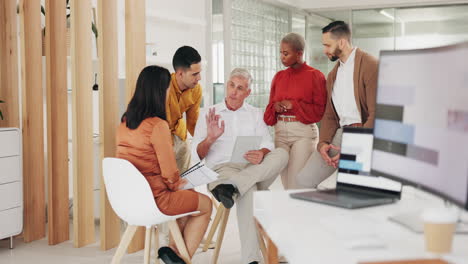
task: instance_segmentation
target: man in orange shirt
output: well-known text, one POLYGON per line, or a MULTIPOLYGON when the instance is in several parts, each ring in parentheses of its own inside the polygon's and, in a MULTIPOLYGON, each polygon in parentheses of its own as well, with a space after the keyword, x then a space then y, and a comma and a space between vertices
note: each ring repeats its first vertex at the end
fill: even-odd
POLYGON ((188 169, 190 165, 190 148, 186 141, 187 137, 187 129, 193 137, 195 126, 198 119, 200 106, 202 98, 202 88, 198 82, 201 78, 201 57, 198 52, 194 48, 187 46, 182 46, 175 52, 172 63, 175 71, 171 76, 170 89, 166 105, 167 119, 173 137, 174 149, 176 156, 177 167, 181 173, 188 169))

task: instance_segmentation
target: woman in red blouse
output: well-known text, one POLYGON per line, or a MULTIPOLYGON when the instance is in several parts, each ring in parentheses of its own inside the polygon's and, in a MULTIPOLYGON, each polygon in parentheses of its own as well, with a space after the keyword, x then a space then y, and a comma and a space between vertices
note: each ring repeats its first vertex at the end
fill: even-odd
POLYGON ((288 165, 281 173, 282 182, 285 189, 290 189, 301 188, 296 182, 296 176, 304 166, 307 160, 315 149, 318 141, 318 128, 315 123, 320 121, 324 113, 327 99, 326 80, 323 74, 318 70, 307 65, 303 60, 303 56, 305 44, 304 38, 300 35, 295 33, 289 33, 282 39, 280 50, 282 63, 287 69, 278 72, 273 79, 271 87, 269 103, 266 108, 264 115, 264 120, 267 125, 275 127, 275 146, 284 148, 288 151, 290 156, 288 165))

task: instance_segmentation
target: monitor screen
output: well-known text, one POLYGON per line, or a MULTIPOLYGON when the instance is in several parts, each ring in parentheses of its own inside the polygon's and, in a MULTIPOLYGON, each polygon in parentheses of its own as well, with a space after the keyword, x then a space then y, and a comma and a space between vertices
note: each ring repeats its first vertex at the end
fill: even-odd
POLYGON ((389 177, 407 184, 411 184, 441 196, 468 210, 468 189, 468 43, 449 46, 419 50, 395 51, 382 51, 380 55, 375 128, 372 158, 372 174, 389 177))
POLYGON ((371 170, 371 166, 373 141, 373 129, 365 128, 344 127, 342 135, 341 153, 339 162, 337 180, 338 185, 344 184, 354 186, 365 187, 374 191, 386 192, 399 197, 401 190, 401 184, 381 177, 376 177, 370 174, 371 170))

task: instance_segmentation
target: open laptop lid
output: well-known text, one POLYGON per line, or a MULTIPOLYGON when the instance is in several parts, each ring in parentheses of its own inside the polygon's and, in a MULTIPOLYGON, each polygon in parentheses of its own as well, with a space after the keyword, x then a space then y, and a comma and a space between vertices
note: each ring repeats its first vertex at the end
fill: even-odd
POLYGON ((398 182, 385 178, 370 175, 371 168, 373 141, 373 129, 367 128, 345 127, 343 129, 341 151, 337 180, 337 189, 352 189, 361 192, 368 192, 382 194, 386 196, 400 198, 402 185, 398 182))

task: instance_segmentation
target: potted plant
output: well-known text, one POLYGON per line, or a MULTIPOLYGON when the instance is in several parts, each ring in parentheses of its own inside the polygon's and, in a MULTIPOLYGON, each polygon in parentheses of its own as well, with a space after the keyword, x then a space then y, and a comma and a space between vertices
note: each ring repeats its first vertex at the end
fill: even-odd
MULTIPOLYGON (((67 50, 67 55, 69 54, 70 44, 70 10, 71 8, 69 4, 69 0, 66 0, 66 6, 67 12, 66 16, 67 28, 66 36, 67 50)), ((91 29, 94 34, 97 43, 98 32, 97 29, 95 22, 95 16, 94 7, 93 9, 94 21, 92 21, 91 29)), ((42 30, 43 34, 42 35, 43 41, 42 39, 42 44, 43 48, 42 49, 43 55, 45 55, 45 34, 46 32, 45 27, 42 30)), ((41 4, 41 13, 45 16, 46 12, 44 7, 41 4)))
MULTIPOLYGON (((70 10, 71 8, 69 4, 69 0, 66 0, 66 6, 67 12, 66 16, 67 26, 66 40, 67 46, 67 55, 69 54, 70 42, 70 10)), ((94 21, 92 21, 91 29, 94 34, 97 43, 98 32, 97 29, 95 22, 96 18, 95 17, 95 11, 93 7, 93 11, 94 21)), ((42 29, 42 54, 45 55, 45 36, 46 32, 45 25, 42 29)), ((44 6, 41 5, 41 12, 44 16, 46 15, 46 11, 44 7, 44 6)), ((19 15, 19 5, 17 5, 17 12, 19 15)))

